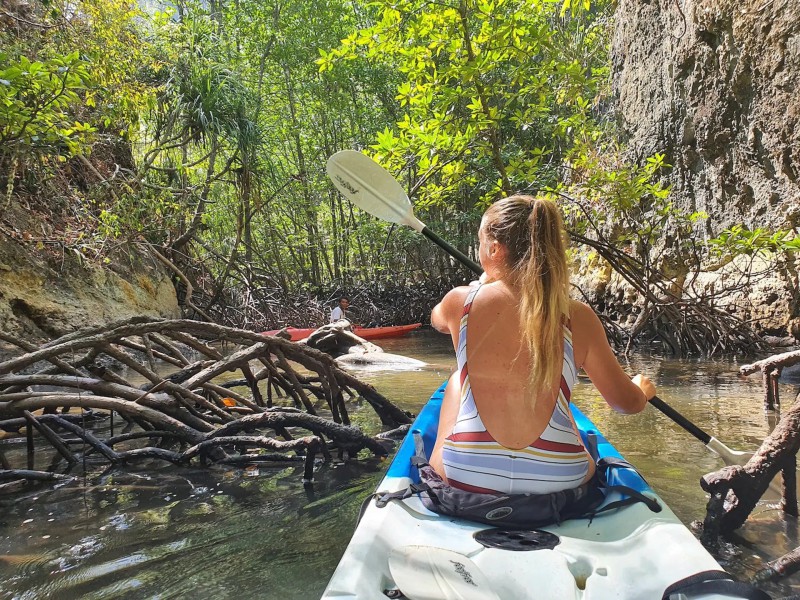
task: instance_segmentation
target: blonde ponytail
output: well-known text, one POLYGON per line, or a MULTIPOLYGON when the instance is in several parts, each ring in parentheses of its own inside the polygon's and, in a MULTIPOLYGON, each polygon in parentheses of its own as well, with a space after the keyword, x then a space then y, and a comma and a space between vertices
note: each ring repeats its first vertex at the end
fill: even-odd
POLYGON ((563 326, 569 313, 569 274, 566 257, 566 241, 560 212, 554 202, 545 199, 519 195, 507 198, 496 203, 485 212, 484 225, 486 234, 504 245, 508 251, 509 283, 518 288, 521 295, 519 310, 522 334, 530 353, 531 367, 529 379, 534 398, 552 389, 560 376, 560 370, 556 367, 562 363, 563 326))

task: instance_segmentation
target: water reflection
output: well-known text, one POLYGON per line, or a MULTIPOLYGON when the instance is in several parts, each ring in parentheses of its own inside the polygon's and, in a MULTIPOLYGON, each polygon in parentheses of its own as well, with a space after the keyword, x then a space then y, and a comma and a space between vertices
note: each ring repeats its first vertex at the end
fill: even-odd
MULTIPOLYGON (((244 471, 180 469, 157 462, 99 474, 54 489, 40 488, 21 496, 0 499, 0 599, 57 598, 267 598, 314 599, 320 596, 352 533, 362 499, 375 488, 387 463, 371 459, 321 466, 312 489, 301 486, 302 468, 262 469, 256 478, 244 471)), ((721 461, 671 421, 651 408, 639 415, 625 416, 612 412, 588 383, 577 385, 574 400, 646 478, 685 523, 704 517, 706 498, 698 483, 700 477, 723 466, 721 461)), ((637 355, 625 366, 630 372, 645 371, 658 382, 660 396, 704 429, 735 449, 754 450, 771 428, 761 406, 760 379, 740 379, 733 361, 677 361, 637 355)), ((429 364, 417 372, 357 373, 406 410, 417 410, 456 365, 448 337, 422 331, 405 338, 381 341, 386 352, 409 355, 429 364)), ((764 563, 800 545, 797 521, 783 518, 773 505, 763 504, 741 530, 736 544, 724 547, 720 560, 736 575, 747 578, 764 563)), ((367 404, 352 409, 354 421, 375 431, 380 425, 367 404)), ((791 579, 768 589, 777 597, 800 592, 800 575, 791 579)), ((781 397, 791 399, 794 389, 787 386, 781 397)))

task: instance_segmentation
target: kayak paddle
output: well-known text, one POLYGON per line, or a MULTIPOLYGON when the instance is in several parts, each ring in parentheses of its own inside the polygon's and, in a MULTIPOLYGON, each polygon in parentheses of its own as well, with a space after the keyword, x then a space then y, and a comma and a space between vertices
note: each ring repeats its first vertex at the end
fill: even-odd
POLYGON ((353 150, 342 150, 331 156, 327 162, 327 173, 336 188, 351 202, 366 212, 388 222, 409 226, 435 243, 468 268, 480 275, 483 271, 481 267, 464 254, 440 237, 414 216, 412 204, 404 190, 391 174, 366 155, 353 150))
MULTIPOLYGON (((649 400, 652 405, 704 444, 710 450, 722 458, 727 466, 745 465, 755 453, 745 451, 733 450, 714 437, 705 432, 657 396, 649 400)), ((769 489, 779 495, 783 493, 777 477, 769 483, 769 489)))
POLYGON ((499 600, 488 578, 469 557, 450 550, 428 546, 405 546, 392 551, 388 558, 390 572, 395 583, 405 597, 411 600, 499 600))
MULTIPOLYGON (((327 173, 336 188, 349 200, 363 210, 380 219, 393 223, 406 225, 421 233, 478 275, 484 272, 481 267, 432 231, 413 214, 413 207, 407 194, 391 174, 366 155, 354 150, 341 150, 327 160, 327 173)), ((732 450, 705 432, 656 396, 649 402, 656 408, 699 440, 710 450, 720 456, 727 465, 744 465, 754 453, 732 450)), ((771 490, 781 493, 778 485, 774 480, 770 484, 771 490)))
POLYGON ((650 401, 652 405, 703 443, 713 452, 719 455, 728 466, 735 465, 742 465, 746 463, 754 453, 730 449, 724 444, 695 425, 674 409, 663 401, 658 396, 654 396, 650 401))

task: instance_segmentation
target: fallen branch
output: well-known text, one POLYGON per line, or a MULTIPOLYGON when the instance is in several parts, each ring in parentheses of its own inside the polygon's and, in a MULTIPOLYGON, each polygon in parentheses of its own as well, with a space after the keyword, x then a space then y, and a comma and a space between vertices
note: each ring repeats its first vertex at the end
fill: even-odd
POLYGON ((68 334, 39 347, 15 340, 25 353, 0 363, 0 429, 16 432, 28 427, 28 469, 13 470, 0 449, 3 471, 19 473, 18 480, 32 472, 35 445, 32 433, 37 432, 59 456, 73 464, 87 457, 117 465, 156 459, 183 466, 200 457, 201 462, 237 465, 276 462, 280 453, 287 462, 303 461, 303 480, 311 480, 317 453, 329 462, 335 449, 341 455, 353 455, 365 448, 378 457, 387 455, 387 449, 377 440, 348 423, 347 397, 362 396, 375 410, 384 424, 394 427, 410 423, 411 417, 372 388, 341 369, 328 354, 279 338, 197 321, 136 318, 68 334), (111 433, 104 438, 88 427, 100 415, 110 415, 111 433), (145 379, 145 385, 132 384, 110 366, 119 364, 145 379), (234 345, 233 352, 224 357, 210 340, 234 345), (120 415, 127 423, 121 434, 114 435, 114 415, 120 415), (331 418, 316 414, 320 409, 319 399, 326 403, 331 418), (278 398, 294 403, 296 407, 272 406, 278 398), (257 372, 252 369, 253 362, 265 366, 257 372), (145 447, 133 447, 144 440, 145 447), (36 370, 40 362, 49 364, 36 370))
POLYGON ((778 381, 784 368, 800 363, 800 351, 793 351, 774 355, 760 361, 754 363, 741 366, 739 370, 740 374, 746 376, 761 370, 764 390, 764 404, 765 410, 774 410, 776 406, 780 406, 778 381))
POLYGON ((777 559, 766 564, 765 567, 756 572, 750 581, 757 585, 781 578, 789 576, 800 570, 800 546, 777 559))
MULTIPOLYGON (((744 466, 727 466, 715 472, 707 474, 701 478, 701 487, 711 495, 707 508, 704 524, 703 542, 715 547, 718 535, 726 535, 742 526, 779 471, 795 471, 796 455, 800 447, 800 402, 795 402, 791 408, 781 419, 773 431, 744 466)), ((783 496, 780 507, 785 513, 797 516, 797 502, 794 477, 790 474, 783 480, 783 496)))

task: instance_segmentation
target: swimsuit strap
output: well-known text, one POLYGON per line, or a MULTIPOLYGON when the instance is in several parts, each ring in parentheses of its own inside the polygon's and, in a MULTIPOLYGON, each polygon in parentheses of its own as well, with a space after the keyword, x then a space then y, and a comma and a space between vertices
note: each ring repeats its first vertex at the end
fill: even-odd
MULTIPOLYGON (((479 284, 470 291, 465 299, 462 315, 460 322, 459 329, 458 344, 456 352, 457 356, 457 363, 459 371, 463 370, 467 362, 466 350, 467 334, 467 325, 469 313, 471 309, 473 301, 477 293, 481 288, 483 284, 479 284)), ((465 375, 462 372, 462 383, 465 375)))

